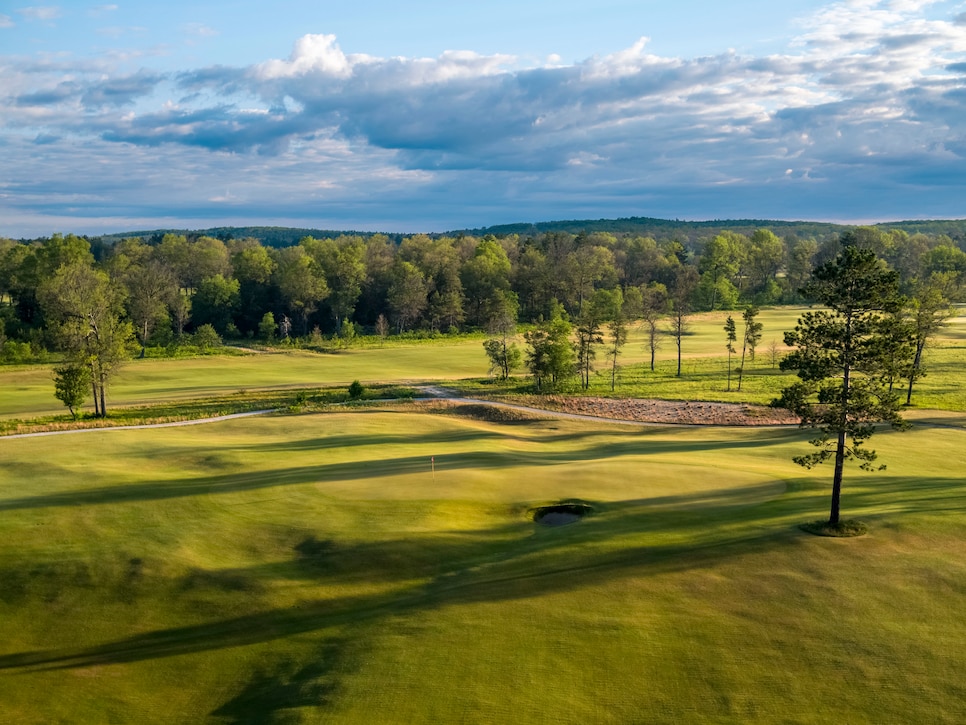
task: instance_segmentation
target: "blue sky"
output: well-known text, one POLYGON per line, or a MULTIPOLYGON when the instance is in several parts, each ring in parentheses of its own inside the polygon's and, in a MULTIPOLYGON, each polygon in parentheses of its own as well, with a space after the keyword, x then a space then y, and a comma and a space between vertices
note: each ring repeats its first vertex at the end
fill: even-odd
POLYGON ((148 228, 264 224, 389 231, 438 231, 519 221, 630 216, 694 219, 733 218, 811 219, 855 222, 966 216, 966 2, 917 0, 676 1, 626 0, 460 3, 425 0, 409 2, 198 1, 192 2, 33 5, 0 1, 0 235, 19 237, 70 231, 92 233, 148 228))

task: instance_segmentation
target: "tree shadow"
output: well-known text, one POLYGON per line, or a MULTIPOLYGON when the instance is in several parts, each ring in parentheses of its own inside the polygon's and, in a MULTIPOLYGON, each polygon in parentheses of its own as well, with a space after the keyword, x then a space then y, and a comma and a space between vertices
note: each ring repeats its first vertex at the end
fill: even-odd
POLYGON ((966 480, 962 479, 931 477, 927 478, 885 477, 879 475, 874 481, 862 482, 857 477, 843 483, 842 496, 842 515, 874 516, 881 519, 906 514, 928 513, 938 515, 966 513, 966 480))
MULTIPOLYGON (((425 473, 431 469, 426 455, 419 455, 252 471, 233 472, 175 480, 159 480, 130 483, 16 498, 0 501, 0 511, 73 506, 87 506, 160 500, 200 495, 227 494, 300 484, 359 480, 425 473)), ((616 434, 606 434, 607 441, 567 450, 472 451, 434 455, 434 463, 437 473, 473 469, 483 470, 527 466, 550 466, 630 456, 645 456, 669 454, 687 454, 706 450, 747 449, 766 447, 780 441, 803 437, 801 431, 775 429, 750 432, 735 438, 722 437, 695 439, 651 438, 647 428, 624 433, 618 441, 613 440, 616 434)))
POLYGON ((330 704, 338 694, 340 688, 337 676, 348 644, 345 640, 336 639, 325 642, 321 649, 314 653, 306 664, 300 664, 291 660, 285 660, 271 667, 258 668, 235 696, 210 713, 214 717, 219 717, 234 725, 246 723, 296 723, 302 721, 294 711, 304 707, 324 707, 330 704))
MULTIPOLYGON (((413 581, 385 593, 315 599, 297 606, 267 610, 194 625, 162 629, 94 646, 13 653, 0 656, 0 670, 54 670, 133 662, 255 644, 339 626, 350 625, 448 606, 529 598, 608 583, 627 575, 648 576, 712 566, 719 562, 789 544, 800 533, 783 524, 769 529, 767 516, 754 518, 754 524, 737 529, 714 525, 726 522, 733 507, 685 511, 672 516, 654 509, 649 499, 606 504, 605 515, 566 529, 538 529, 536 524, 499 526, 464 540, 454 551, 452 539, 437 540, 429 535, 412 546, 420 548, 425 562, 445 562, 433 572, 417 569, 398 579, 413 581), (688 543, 646 544, 637 539, 621 546, 598 546, 626 536, 638 536, 643 531, 659 542, 670 534, 674 540, 688 543), (519 536, 492 544, 510 526, 519 536)), ((300 686, 301 682, 320 679, 311 668, 300 676, 297 671, 259 675, 250 692, 300 686)), ((300 544, 294 560, 328 553, 330 547, 317 540, 300 544)), ((390 581, 392 575, 378 568, 360 575, 390 581)), ((684 494, 677 499, 684 508, 699 498, 684 494)), ((399 545, 398 541, 381 544, 386 550, 399 545)), ((266 575, 257 566, 248 575, 266 575)), ((776 522, 785 514, 774 513, 776 522)))

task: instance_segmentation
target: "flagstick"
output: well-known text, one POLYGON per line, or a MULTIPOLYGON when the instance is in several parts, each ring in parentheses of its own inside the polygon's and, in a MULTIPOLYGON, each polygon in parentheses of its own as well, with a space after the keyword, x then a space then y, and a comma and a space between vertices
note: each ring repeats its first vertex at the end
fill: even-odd
POLYGON ((435 476, 435 460, 434 456, 432 458, 431 456, 432 471, 433 479, 434 485, 436 481, 435 476))

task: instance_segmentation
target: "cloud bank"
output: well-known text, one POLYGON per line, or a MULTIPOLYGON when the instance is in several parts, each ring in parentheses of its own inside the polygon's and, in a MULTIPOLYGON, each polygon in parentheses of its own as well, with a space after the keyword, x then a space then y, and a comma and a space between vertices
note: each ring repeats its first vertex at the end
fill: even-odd
POLYGON ((265 219, 362 228, 433 229, 521 220, 638 215, 702 218, 724 217, 860 219, 966 215, 966 13, 930 20, 928 0, 849 0, 829 5, 804 22, 800 33, 781 54, 755 57, 727 54, 696 58, 661 57, 648 52, 646 37, 625 50, 567 65, 552 61, 529 67, 513 56, 451 51, 434 58, 389 58, 344 52, 333 35, 309 34, 297 40, 290 56, 239 67, 188 68, 176 73, 119 70, 129 65, 108 57, 79 64, 57 59, 0 58, 0 153, 6 158, 0 200, 8 219, 125 221, 167 217, 242 223, 265 219))

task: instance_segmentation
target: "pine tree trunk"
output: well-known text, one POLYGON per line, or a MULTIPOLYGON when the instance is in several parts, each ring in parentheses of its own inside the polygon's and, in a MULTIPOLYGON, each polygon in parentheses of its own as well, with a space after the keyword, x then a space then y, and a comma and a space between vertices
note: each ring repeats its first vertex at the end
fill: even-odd
MULTIPOLYGON (((849 406, 850 390, 851 367, 847 362, 843 370, 843 375, 841 399, 841 416, 838 427, 836 450, 829 524, 833 526, 839 524, 840 510, 840 499, 845 457, 846 439, 847 432, 846 427, 849 406)), ((851 318, 849 315, 846 330, 846 342, 845 346, 847 357, 851 350, 852 345, 851 318)))
POLYGON ((846 438, 846 434, 844 430, 839 432, 837 440, 837 447, 836 451, 830 514, 829 520, 829 524, 833 526, 839 524, 840 514, 840 500, 844 461, 844 457, 846 438))

